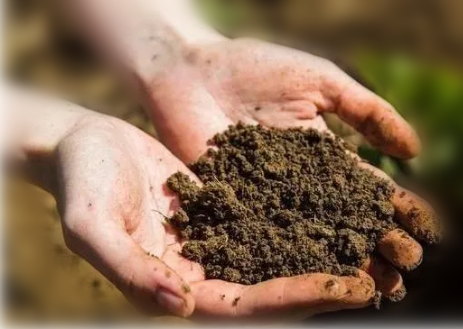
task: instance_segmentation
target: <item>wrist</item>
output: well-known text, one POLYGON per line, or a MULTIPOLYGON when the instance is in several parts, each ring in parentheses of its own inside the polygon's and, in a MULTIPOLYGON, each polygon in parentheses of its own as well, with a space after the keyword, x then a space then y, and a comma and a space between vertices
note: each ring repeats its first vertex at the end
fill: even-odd
POLYGON ((172 31, 176 33, 185 45, 190 46, 198 46, 205 44, 217 42, 226 39, 225 37, 205 23, 201 18, 197 9, 192 0, 172 0, 168 1, 162 0, 153 0, 152 4, 159 15, 159 17, 172 31))
POLYGON ((54 179, 54 152, 61 141, 76 128, 83 119, 89 116, 92 112, 63 100, 54 99, 15 87, 8 89, 8 101, 6 143, 5 159, 12 169, 23 173, 29 180, 43 188, 50 190, 51 183, 54 179))
MULTIPOLYGON (((195 7, 192 0, 154 0, 149 2, 153 13, 145 31, 147 42, 142 45, 134 45, 133 54, 136 54, 130 62, 128 69, 130 74, 138 79, 137 84, 141 83, 143 88, 154 83, 162 83, 163 77, 177 67, 187 64, 191 64, 190 61, 196 51, 207 45, 227 40, 227 38, 210 27, 200 19, 200 16, 195 7)), ((140 28, 140 35, 142 31, 140 28)))
POLYGON ((75 19, 78 26, 112 64, 117 69, 122 69, 122 73, 128 81, 134 85, 135 89, 140 88, 139 84, 154 80, 166 73, 173 67, 182 63, 187 59, 192 50, 202 45, 224 40, 225 38, 202 21, 195 9, 192 0, 98 0, 73 0, 70 17, 75 19))

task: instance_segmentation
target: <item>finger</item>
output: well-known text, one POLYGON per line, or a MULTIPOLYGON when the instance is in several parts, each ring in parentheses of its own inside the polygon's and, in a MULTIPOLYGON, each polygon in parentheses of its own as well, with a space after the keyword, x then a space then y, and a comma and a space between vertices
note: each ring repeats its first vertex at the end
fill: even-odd
POLYGON ((421 264, 423 256, 423 250, 420 244, 404 231, 400 229, 394 229, 386 234, 378 243, 378 250, 382 256, 397 268, 406 271, 411 271, 421 264))
POLYGON ((437 244, 441 239, 441 233, 440 222, 437 216, 429 204, 415 194, 403 188, 396 186, 396 191, 393 197, 393 201, 396 211, 396 218, 412 235, 425 242, 431 244, 437 244))
POLYGON ((417 155, 421 148, 419 139, 413 129, 396 111, 390 104, 346 75, 340 70, 335 70, 327 88, 338 91, 334 93, 335 111, 339 117, 366 137, 371 144, 386 153, 401 158, 410 158, 417 155))
POLYGON ((369 164, 364 162, 359 162, 359 166, 363 168, 371 171, 377 176, 390 182, 395 187, 395 191, 392 200, 396 212, 395 216, 398 222, 410 233, 419 240, 431 244, 438 243, 441 239, 441 231, 440 222, 437 215, 428 203, 413 193, 399 186, 386 174, 380 170, 369 164))
POLYGON ((81 255, 112 282, 132 302, 142 311, 151 314, 156 314, 163 310, 178 316, 188 317, 194 310, 194 301, 187 283, 176 273, 158 258, 148 254, 116 223, 112 221, 100 221, 99 225, 92 225, 90 230, 88 225, 74 225, 72 232, 66 234, 71 248, 81 255), (70 234, 74 238, 69 238, 70 234))
POLYGON ((285 313, 310 315, 322 311, 365 307, 369 303, 375 292, 374 281, 365 273, 360 271, 359 277, 341 277, 325 274, 309 274, 293 277, 274 279, 251 286, 247 286, 216 280, 211 280, 194 283, 192 289, 196 302, 196 311, 203 314, 230 317, 243 317, 263 315, 280 315, 285 313))
POLYGON ((376 287, 383 295, 387 299, 393 301, 399 301, 405 297, 406 291, 403 281, 402 277, 398 271, 380 257, 378 256, 369 256, 364 263, 361 268, 363 270, 366 272, 374 279, 376 287))

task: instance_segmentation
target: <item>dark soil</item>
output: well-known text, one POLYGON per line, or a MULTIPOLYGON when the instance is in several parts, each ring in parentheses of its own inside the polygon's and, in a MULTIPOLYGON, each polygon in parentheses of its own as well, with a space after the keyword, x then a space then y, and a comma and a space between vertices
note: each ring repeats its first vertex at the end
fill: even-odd
POLYGON ((169 221, 178 230, 182 238, 187 241, 182 250, 183 256, 204 265, 207 278, 224 280, 245 284, 252 284, 274 278, 291 276, 314 272, 323 272, 338 275, 352 275, 372 251, 383 234, 397 226, 393 221, 394 209, 390 201, 394 189, 390 184, 357 166, 357 160, 349 155, 342 140, 314 130, 290 129, 286 130, 268 129, 258 126, 247 126, 239 124, 214 137, 210 143, 217 147, 211 149, 191 167, 204 184, 201 188, 181 172, 169 177, 168 186, 180 196, 181 208, 169 221))

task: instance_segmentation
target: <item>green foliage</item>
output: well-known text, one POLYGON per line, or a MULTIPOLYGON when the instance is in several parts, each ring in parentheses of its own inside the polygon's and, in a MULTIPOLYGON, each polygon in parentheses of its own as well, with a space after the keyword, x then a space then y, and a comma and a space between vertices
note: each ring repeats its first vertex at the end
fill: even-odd
POLYGON ((213 26, 224 34, 228 34, 235 30, 249 19, 249 12, 241 1, 228 1, 206 0, 198 1, 199 9, 206 20, 213 26))
POLYGON ((362 54, 357 57, 356 66, 360 74, 373 90, 393 104, 396 108, 418 131, 423 141, 423 152, 419 157, 411 162, 402 162, 378 153, 367 146, 361 148, 362 155, 377 165, 381 166, 394 176, 406 173, 421 179, 437 182, 448 185, 463 184, 463 175, 460 171, 463 166, 463 78, 450 69, 428 65, 404 56, 386 56, 371 54, 362 54))

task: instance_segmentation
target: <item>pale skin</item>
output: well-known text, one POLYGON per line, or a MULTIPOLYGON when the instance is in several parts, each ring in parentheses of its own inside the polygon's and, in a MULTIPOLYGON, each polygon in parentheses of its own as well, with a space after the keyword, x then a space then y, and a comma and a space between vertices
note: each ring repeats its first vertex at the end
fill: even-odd
MULTIPOLYGON (((155 125, 161 141, 170 151, 153 139, 126 123, 71 105, 72 111, 47 111, 49 120, 63 123, 52 127, 45 121, 43 130, 23 124, 31 137, 19 140, 29 159, 36 157, 46 159, 56 167, 57 184, 36 174, 31 176, 56 193, 63 219, 63 229, 68 246, 86 259, 118 287, 135 305, 150 313, 162 310, 181 316, 194 314, 229 317, 246 317, 266 314, 302 317, 325 311, 363 307, 370 303, 375 284, 386 295, 392 295, 403 287, 402 278, 396 268, 408 270, 418 266, 423 256, 421 245, 403 231, 391 231, 378 245, 379 254, 367 260, 359 277, 334 277, 323 273, 271 280, 251 287, 215 280, 206 280, 200 266, 178 255, 181 245, 164 221, 178 207, 175 197, 165 186, 166 177, 179 170, 195 177, 185 166, 204 152, 208 138, 239 121, 271 127, 299 126, 328 130, 320 114, 332 112, 364 134, 370 142, 385 152, 403 158, 415 156, 420 148, 418 139, 410 127, 389 104, 355 82, 329 61, 298 51, 251 39, 229 40, 212 31, 194 15, 186 0, 160 1, 70 0, 77 24, 108 60, 116 65, 145 106, 155 125)), ((397 219, 419 239, 433 233, 434 226, 417 229, 425 218, 435 218, 429 206, 417 196, 398 188, 393 200, 399 215, 397 219), (410 207, 419 209, 419 216, 408 217, 410 207)), ((46 108, 62 108, 64 104, 46 99, 23 107, 46 108)), ((367 167, 379 175, 384 175, 376 169, 367 167)))
POLYGON ((182 247, 175 234, 166 224, 164 216, 171 216, 178 208, 178 202, 174 194, 165 185, 166 179, 179 170, 197 179, 186 166, 157 141, 136 128, 120 120, 95 113, 70 103, 15 89, 10 92, 10 122, 16 123, 10 144, 15 153, 9 157, 20 164, 29 179, 56 196, 63 223, 63 232, 67 246, 87 260, 113 283, 141 310, 150 314, 157 314, 163 311, 183 316, 192 314, 232 317, 241 317, 266 313, 304 316, 323 311, 361 307, 368 304, 374 289, 374 281, 362 271, 359 278, 317 274, 272 280, 253 286, 246 286, 215 280, 206 280, 200 266, 181 257, 178 252, 182 247), (53 169, 45 172, 44 167, 53 169))

